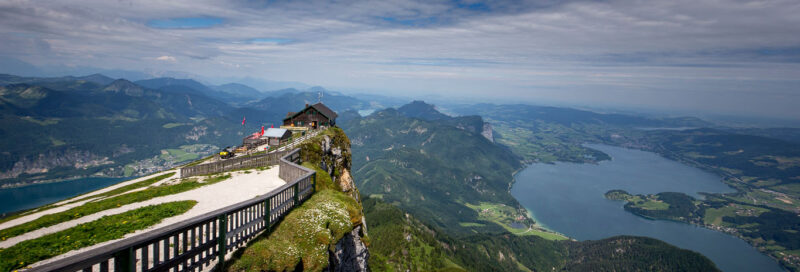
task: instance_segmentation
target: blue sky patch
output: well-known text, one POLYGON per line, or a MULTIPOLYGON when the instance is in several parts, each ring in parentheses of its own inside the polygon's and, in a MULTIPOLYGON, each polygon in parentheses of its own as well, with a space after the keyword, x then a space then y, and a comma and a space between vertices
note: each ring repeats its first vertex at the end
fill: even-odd
POLYGON ((416 27, 433 25, 441 22, 441 20, 437 17, 412 18, 407 19, 394 17, 387 17, 378 17, 383 21, 390 24, 395 25, 400 25, 410 27, 416 27))
POLYGON ((154 28, 163 29, 186 29, 207 28, 215 26, 223 23, 225 19, 214 17, 189 17, 185 18, 179 18, 157 19, 151 20, 147 22, 147 26, 154 28))
POLYGON ((257 44, 263 43, 276 44, 285 44, 293 42, 294 41, 290 39, 278 38, 255 38, 247 41, 248 43, 257 44))
POLYGON ((427 66, 438 66, 461 67, 467 66, 474 67, 491 65, 500 63, 488 60, 474 59, 450 58, 403 58, 401 59, 396 59, 390 62, 382 62, 379 64, 392 65, 404 65, 427 66))

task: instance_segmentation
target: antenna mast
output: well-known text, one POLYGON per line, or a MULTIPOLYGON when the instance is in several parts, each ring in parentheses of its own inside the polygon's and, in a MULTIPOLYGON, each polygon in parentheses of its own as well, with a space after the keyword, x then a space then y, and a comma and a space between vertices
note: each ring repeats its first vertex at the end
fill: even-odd
POLYGON ((323 92, 321 91, 319 92, 318 93, 318 102, 321 103, 323 95, 323 92))

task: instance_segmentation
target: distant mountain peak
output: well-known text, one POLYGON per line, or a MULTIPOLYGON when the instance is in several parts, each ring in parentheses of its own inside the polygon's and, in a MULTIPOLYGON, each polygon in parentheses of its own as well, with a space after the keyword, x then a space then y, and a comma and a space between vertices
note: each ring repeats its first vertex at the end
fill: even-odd
POLYGON ((320 86, 314 86, 310 88, 309 87, 308 91, 313 92, 324 92, 328 91, 328 90, 320 86))
POLYGON ((125 94, 133 96, 140 96, 144 93, 144 89, 138 85, 132 82, 125 79, 117 79, 112 82, 102 89, 102 91, 109 92, 125 93, 125 94))
POLYGON ((162 88, 167 86, 171 86, 180 85, 194 89, 198 91, 204 92, 210 89, 203 84, 195 80, 191 79, 180 79, 169 77, 162 77, 160 78, 155 78, 144 80, 135 81, 137 85, 138 84, 150 88, 157 89, 162 88))
POLYGON ((247 85, 238 83, 228 83, 223 85, 215 86, 210 87, 216 91, 235 96, 252 98, 253 99, 257 98, 261 98, 265 95, 260 91, 247 85))
POLYGON ((128 80, 124 79, 117 79, 113 81, 107 86, 120 86, 137 85, 132 82, 128 80))
POLYGON ((95 73, 95 74, 88 75, 86 76, 78 77, 75 79, 83 80, 96 83, 98 84, 105 85, 112 83, 114 79, 99 73, 95 73))
POLYGON ((425 102, 421 100, 415 100, 410 103, 400 107, 398 110, 400 113, 408 117, 417 118, 427 120, 435 120, 450 119, 451 117, 444 114, 438 111, 434 105, 425 102))
POLYGON ((0 100, 6 100, 3 102, 12 104, 19 107, 26 108, 34 105, 38 101, 47 97, 53 92, 47 88, 40 86, 26 84, 15 84, 4 86, 0 86, 0 100))

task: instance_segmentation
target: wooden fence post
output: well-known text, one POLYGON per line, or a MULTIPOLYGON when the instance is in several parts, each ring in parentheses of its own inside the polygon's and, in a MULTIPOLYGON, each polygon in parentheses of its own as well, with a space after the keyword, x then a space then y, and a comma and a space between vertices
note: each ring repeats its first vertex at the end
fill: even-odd
POLYGON ((220 233, 218 239, 218 248, 219 246, 218 255, 218 262, 216 271, 224 271, 225 267, 225 257, 227 249, 227 241, 226 237, 227 229, 227 214, 223 214, 218 217, 218 229, 220 233))
POLYGON ((130 272, 135 271, 134 262, 135 258, 134 254, 134 250, 132 247, 118 252, 114 256, 114 265, 115 271, 126 272, 130 272))
POLYGON ((312 179, 312 192, 311 192, 312 194, 316 192, 316 172, 315 170, 314 173, 313 172, 311 177, 312 179))
POLYGON ((299 184, 300 182, 296 183, 295 183, 293 187, 294 189, 294 194, 293 199, 294 203, 292 207, 294 208, 295 207, 299 205, 299 184))
POLYGON ((264 201, 265 205, 265 213, 264 218, 266 226, 266 228, 265 228, 267 233, 270 233, 271 223, 271 208, 270 203, 271 197, 269 197, 264 201))

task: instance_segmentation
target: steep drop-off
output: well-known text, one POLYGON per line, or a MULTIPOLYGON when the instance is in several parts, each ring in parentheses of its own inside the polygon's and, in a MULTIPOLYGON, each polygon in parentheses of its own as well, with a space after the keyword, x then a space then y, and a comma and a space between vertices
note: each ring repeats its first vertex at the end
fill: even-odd
POLYGON ((301 145, 301 155, 304 166, 316 171, 316 179, 315 194, 285 217, 270 234, 258 238, 249 244, 247 248, 237 255, 228 267, 228 271, 285 271, 290 270, 325 271, 368 271, 368 261, 370 254, 368 249, 369 239, 358 191, 350 174, 350 141, 340 128, 331 128, 308 140, 301 145))

